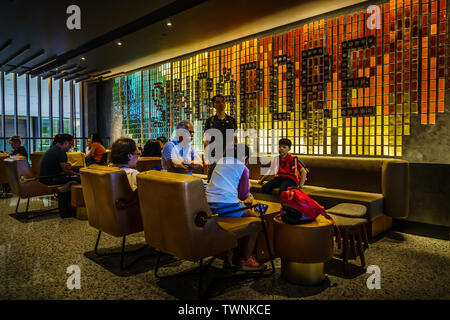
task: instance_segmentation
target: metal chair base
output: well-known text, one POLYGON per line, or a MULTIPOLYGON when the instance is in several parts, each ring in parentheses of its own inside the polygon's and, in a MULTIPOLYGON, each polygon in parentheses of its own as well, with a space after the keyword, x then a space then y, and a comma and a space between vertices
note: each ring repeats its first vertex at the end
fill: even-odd
POLYGON ((57 212, 59 209, 60 208, 56 208, 44 210, 42 210, 28 211, 30 198, 27 198, 27 202, 26 211, 24 212, 18 212, 18 210, 21 198, 19 196, 17 203, 15 211, 16 214, 25 214, 26 218, 29 220, 37 217, 42 216, 46 214, 57 212))
POLYGON ((99 253, 98 251, 98 247, 102 231, 99 231, 97 239, 94 250, 94 253, 99 256, 110 256, 120 254, 121 258, 120 259, 120 270, 126 270, 140 260, 145 257, 151 256, 153 255, 145 255, 138 258, 134 260, 130 263, 128 265, 124 265, 124 261, 125 255, 139 252, 146 248, 148 248, 148 245, 144 245, 141 247, 135 250, 125 252, 125 248, 126 236, 122 236, 122 241, 121 252, 103 253, 99 253))
MULTIPOLYGON (((258 204, 251 207, 259 206, 259 211, 262 224, 262 230, 264 234, 266 242, 267 247, 269 252, 269 257, 271 264, 271 269, 269 274, 265 271, 261 271, 245 272, 242 274, 226 277, 220 277, 214 278, 208 286, 203 292, 202 287, 202 281, 204 274, 209 268, 216 257, 212 257, 204 269, 203 268, 203 259, 200 260, 199 280, 198 285, 198 299, 202 299, 206 297, 208 290, 214 282, 216 280, 223 280, 235 278, 239 276, 251 277, 252 278, 269 277, 274 275, 275 269, 272 252, 271 253, 270 243, 267 232, 262 211, 261 204, 258 204)), ((160 250, 159 253, 157 263, 155 269, 155 276, 159 279, 165 279, 173 277, 177 277, 185 275, 190 273, 180 273, 171 275, 163 276, 158 275, 158 273, 160 262, 160 258, 163 253, 160 250)))

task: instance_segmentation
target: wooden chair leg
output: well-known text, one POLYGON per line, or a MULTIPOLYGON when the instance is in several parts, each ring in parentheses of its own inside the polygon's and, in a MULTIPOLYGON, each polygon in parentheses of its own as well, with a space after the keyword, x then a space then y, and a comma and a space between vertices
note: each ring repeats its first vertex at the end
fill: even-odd
POLYGON ((356 234, 356 244, 362 267, 365 267, 365 262, 364 251, 362 245, 362 241, 360 229, 358 226, 356 229, 355 236, 356 234))
POLYGON ((352 258, 356 259, 357 255, 355 244, 355 231, 353 227, 349 232, 350 234, 349 238, 351 250, 352 258))
POLYGON ((348 273, 348 257, 349 253, 348 242, 348 233, 347 229, 344 229, 343 232, 343 237, 342 241, 343 245, 343 269, 344 275, 347 275, 348 273))
POLYGON ((364 249, 367 249, 369 245, 368 244, 367 226, 367 223, 366 223, 362 225, 361 224, 361 228, 364 242, 364 249))

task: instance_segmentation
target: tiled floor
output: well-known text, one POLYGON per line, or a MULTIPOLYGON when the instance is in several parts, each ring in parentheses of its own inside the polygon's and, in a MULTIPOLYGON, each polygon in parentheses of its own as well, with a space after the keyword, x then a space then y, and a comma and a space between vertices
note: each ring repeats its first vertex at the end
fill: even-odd
MULTIPOLYGON (((124 273, 119 271, 119 256, 98 258, 92 253, 98 232, 86 222, 73 218, 61 219, 58 214, 43 216, 30 221, 16 216, 14 212, 17 201, 16 197, 0 200, 0 299, 190 299, 196 297, 196 278, 191 276, 158 281, 154 274, 155 258, 144 258, 124 273), (67 268, 73 265, 78 266, 81 273, 80 289, 68 290, 67 283, 72 283, 67 268)), ((310 287, 291 284, 280 277, 280 259, 276 260, 277 269, 274 277, 243 281, 220 281, 215 284, 212 294, 214 299, 325 299, 450 299, 450 247, 448 241, 389 231, 371 245, 365 253, 367 265, 377 265, 381 271, 381 288, 369 290, 366 283, 370 275, 359 266, 359 261, 352 261, 349 277, 342 277, 340 260, 334 259, 326 264, 327 279, 319 286, 310 287)), ((166 256, 164 263, 174 262, 161 269, 162 275, 194 267, 193 263, 174 261, 166 256)), ((99 247, 120 250, 121 239, 103 234, 99 247)), ((30 201, 30 210, 57 204, 48 197, 30 201)), ((145 242, 143 232, 126 238, 132 249, 145 242)), ((219 260, 213 264, 212 272, 223 275, 222 264, 219 260)), ((21 201, 20 210, 25 210, 26 201, 21 201)), ((149 248, 143 253, 153 253, 149 248)))

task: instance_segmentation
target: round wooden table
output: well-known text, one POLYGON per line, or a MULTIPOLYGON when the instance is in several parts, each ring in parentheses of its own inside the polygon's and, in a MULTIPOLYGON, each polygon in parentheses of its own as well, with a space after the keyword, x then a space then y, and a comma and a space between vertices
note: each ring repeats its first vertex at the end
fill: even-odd
POLYGON ((280 256, 282 264, 282 276, 290 282, 305 285, 315 285, 320 283, 325 279, 324 270, 324 263, 333 257, 334 243, 333 245, 334 228, 332 222, 321 215, 314 222, 297 225, 293 225, 284 223, 278 214, 274 219, 274 243, 276 255, 280 256))

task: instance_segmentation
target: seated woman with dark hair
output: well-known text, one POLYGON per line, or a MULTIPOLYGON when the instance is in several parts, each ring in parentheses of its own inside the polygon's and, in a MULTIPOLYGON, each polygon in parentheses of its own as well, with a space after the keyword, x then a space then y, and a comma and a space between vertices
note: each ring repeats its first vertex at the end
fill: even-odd
POLYGON ((135 191, 137 188, 136 176, 140 172, 135 169, 138 158, 140 154, 138 149, 137 149, 135 141, 129 138, 120 138, 113 143, 111 147, 111 156, 110 160, 114 165, 118 167, 122 170, 126 172, 129 183, 132 190, 135 191))
POLYGON ((142 157, 161 157, 161 146, 159 141, 157 140, 149 139, 151 140, 148 140, 144 147, 142 155, 142 157))
POLYGON ((91 142, 90 149, 86 156, 86 165, 89 165, 95 163, 99 164, 103 164, 102 162, 103 156, 106 152, 106 150, 103 145, 103 143, 99 135, 95 133, 91 135, 91 142))

